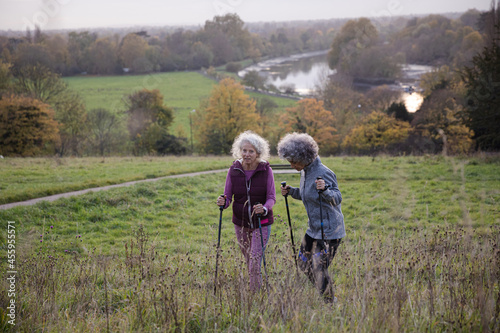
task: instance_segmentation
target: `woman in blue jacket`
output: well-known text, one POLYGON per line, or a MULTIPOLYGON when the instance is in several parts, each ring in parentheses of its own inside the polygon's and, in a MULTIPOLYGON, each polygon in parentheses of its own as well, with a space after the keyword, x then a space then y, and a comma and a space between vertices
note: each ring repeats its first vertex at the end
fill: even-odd
POLYGON ((328 274, 328 267, 334 257, 342 238, 346 236, 343 215, 341 209, 342 196, 338 186, 335 173, 323 164, 318 155, 319 148, 315 141, 310 135, 303 133, 291 133, 282 138, 278 145, 278 153, 281 159, 286 159, 292 167, 301 173, 299 188, 288 186, 281 188, 282 195, 290 194, 292 198, 302 200, 308 216, 308 228, 301 244, 298 263, 301 269, 316 286, 327 302, 334 301, 333 283, 328 274), (323 222, 323 229, 320 223, 323 222))

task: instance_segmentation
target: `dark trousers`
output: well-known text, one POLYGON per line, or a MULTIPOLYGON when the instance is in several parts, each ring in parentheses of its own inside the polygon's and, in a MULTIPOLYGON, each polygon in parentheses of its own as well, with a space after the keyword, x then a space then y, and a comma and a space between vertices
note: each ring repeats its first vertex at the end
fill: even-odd
POLYGON ((333 298, 333 287, 331 279, 328 273, 328 267, 332 261, 335 255, 341 239, 325 240, 326 241, 311 238, 309 235, 305 234, 301 244, 298 263, 300 268, 317 288, 321 294, 333 298))

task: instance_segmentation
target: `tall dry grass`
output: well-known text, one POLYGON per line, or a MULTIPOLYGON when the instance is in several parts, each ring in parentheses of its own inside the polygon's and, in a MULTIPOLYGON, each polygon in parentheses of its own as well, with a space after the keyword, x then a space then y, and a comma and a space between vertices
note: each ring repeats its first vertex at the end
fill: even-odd
MULTIPOLYGON (((250 293, 243 258, 235 243, 222 251, 219 263, 217 291, 214 295, 215 247, 209 253, 195 254, 187 252, 174 255, 158 255, 154 238, 140 225, 123 245, 123 256, 107 256, 91 251, 87 254, 70 253, 55 256, 47 246, 20 260, 18 282, 18 318, 16 330, 20 332, 94 332, 98 331, 121 332, 233 332, 237 331, 290 332, 328 332, 333 331, 356 332, 418 332, 427 331, 498 332, 500 328, 500 227, 490 227, 489 232, 480 235, 471 229, 459 227, 431 228, 371 234, 367 231, 360 231, 342 243, 330 269, 330 274, 334 277, 338 303, 326 305, 304 275, 297 272, 285 234, 274 236, 280 240, 266 250, 268 282, 259 293, 250 293)), ((0 300, 3 309, 7 301, 5 293, 1 293, 0 300)), ((8 329, 3 315, 1 328, 8 329)))

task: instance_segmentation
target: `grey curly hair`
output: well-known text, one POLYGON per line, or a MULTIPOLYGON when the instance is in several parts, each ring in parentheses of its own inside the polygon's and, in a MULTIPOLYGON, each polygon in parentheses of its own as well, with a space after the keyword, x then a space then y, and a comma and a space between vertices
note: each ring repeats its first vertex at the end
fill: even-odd
POLYGON ((284 136, 280 141, 277 148, 279 157, 287 160, 290 162, 300 163, 306 165, 308 165, 314 161, 318 155, 319 149, 317 144, 315 140, 309 135, 305 133, 295 133, 290 133, 284 136))
POLYGON ((257 159, 260 163, 260 161, 269 159, 270 153, 269 142, 254 132, 249 130, 248 130, 238 135, 234 141, 232 147, 231 152, 234 158, 238 159, 242 158, 242 148, 243 144, 247 143, 251 144, 259 155, 257 159))

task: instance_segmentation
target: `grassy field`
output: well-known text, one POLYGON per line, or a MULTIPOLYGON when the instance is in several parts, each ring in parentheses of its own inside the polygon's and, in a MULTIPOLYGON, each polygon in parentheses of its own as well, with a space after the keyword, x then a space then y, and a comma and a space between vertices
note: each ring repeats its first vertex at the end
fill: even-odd
MULTIPOLYGON (((186 135, 190 132, 189 115, 193 109, 198 109, 202 100, 208 98, 216 82, 197 72, 169 72, 156 74, 140 75, 106 76, 85 76, 64 78, 71 89, 77 92, 84 100, 87 110, 98 108, 104 108, 118 112, 123 111, 125 107, 122 101, 123 97, 141 89, 158 89, 164 97, 164 104, 174 109, 174 121, 171 127, 172 132, 175 133, 182 129, 186 135)), ((293 105, 296 101, 285 98, 265 96, 276 102, 282 108, 293 105)), ((253 93, 248 94, 255 98, 261 98, 266 95, 253 93)))
POLYGON ((8 158, 0 159, 0 178, 4 180, 0 184, 0 204, 26 200, 56 194, 89 188, 122 183, 130 181, 154 178, 176 174, 227 168, 231 162, 231 157, 212 157, 209 164, 205 157, 186 157, 180 158, 171 156, 165 157, 147 156, 145 157, 110 157, 102 158, 98 157, 78 158, 8 158))
MULTIPOLYGON (((13 221, 16 227, 17 327, 19 331, 179 331, 211 332, 256 331, 288 332, 373 331, 500 331, 500 213, 500 162, 499 158, 387 157, 337 157, 322 159, 336 173, 343 196, 342 210, 345 216, 347 234, 329 271, 336 280, 336 292, 339 302, 333 305, 324 304, 304 275, 295 273, 284 200, 279 194, 274 208, 276 217, 266 255, 269 283, 268 291, 251 295, 246 288, 246 269, 236 244, 229 211, 224 212, 217 292, 214 296, 214 275, 219 211, 215 203, 217 195, 223 192, 225 173, 178 179, 170 179, 24 207, 0 211, 1 227, 7 231, 7 221, 13 221)), ((301 202, 289 198, 295 243, 300 242, 306 228, 307 219, 301 202)), ((277 188, 282 180, 296 187, 299 181, 298 174, 276 174, 275 179, 277 188)), ((1 258, 5 259, 7 252, 7 232, 1 234, 1 258)), ((9 300, 5 292, 0 294, 1 312, 9 300)), ((0 327, 8 328, 6 313, 0 313, 0 327)), ((227 162, 206 158, 207 165, 227 162)), ((4 276, 1 283, 4 290, 8 287, 4 276)), ((2 260, 2 272, 6 272, 6 260, 2 260)))

